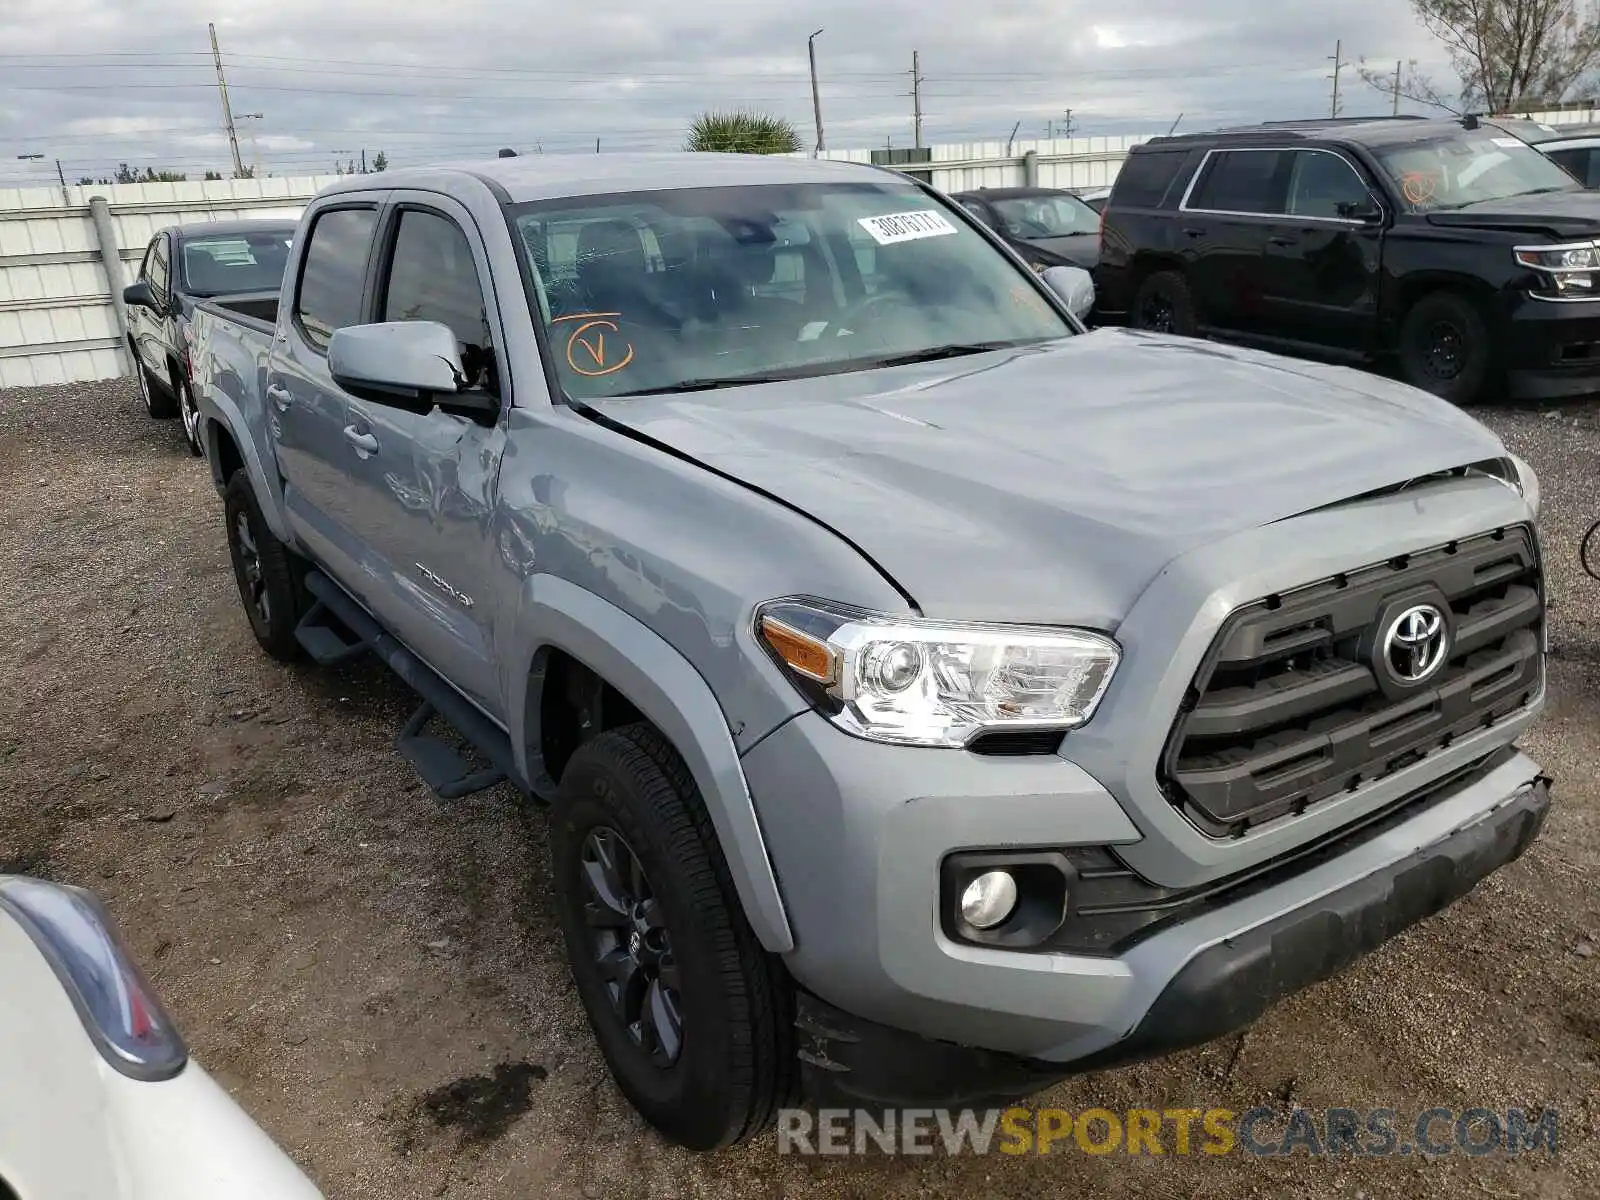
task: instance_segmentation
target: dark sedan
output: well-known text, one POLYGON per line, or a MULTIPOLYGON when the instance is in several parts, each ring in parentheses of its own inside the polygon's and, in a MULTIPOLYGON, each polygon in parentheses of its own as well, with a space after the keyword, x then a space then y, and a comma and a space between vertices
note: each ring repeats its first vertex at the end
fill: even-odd
POLYGON ((137 280, 124 291, 129 339, 137 382, 151 417, 182 416, 185 435, 193 455, 202 454, 190 379, 187 328, 196 301, 221 295, 261 293, 277 297, 297 222, 278 219, 253 219, 202 223, 161 229, 152 237, 142 260, 137 280))
POLYGON ((1051 266, 1075 266, 1093 272, 1099 257, 1100 215, 1076 195, 1065 190, 1035 187, 985 188, 952 194, 952 198, 993 230, 1039 272, 1051 266))

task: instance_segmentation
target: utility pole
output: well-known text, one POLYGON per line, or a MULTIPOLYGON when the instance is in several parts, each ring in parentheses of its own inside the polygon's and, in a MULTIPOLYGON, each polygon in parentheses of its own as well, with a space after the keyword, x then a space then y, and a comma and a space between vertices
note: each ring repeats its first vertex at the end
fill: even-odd
POLYGON ((360 154, 361 172, 364 175, 368 173, 366 151, 364 147, 363 147, 360 154))
POLYGON ((224 70, 214 23, 209 23, 208 27, 221 100, 236 176, 244 175, 244 167, 241 157, 227 89, 224 70))
POLYGON ((816 136, 816 154, 820 155, 825 149, 825 142, 818 79, 815 40, 824 30, 819 29, 808 37, 808 50, 816 136))
POLYGON ((1402 62, 1397 60, 1393 86, 1393 103, 1392 116, 1399 116, 1399 111, 1402 62))
POLYGON ((923 148, 921 91, 922 77, 920 73, 919 58, 919 52, 914 49, 912 71, 914 110, 914 144, 917 149, 923 148))
POLYGON ((1342 56, 1342 41, 1336 39, 1336 48, 1335 55, 1330 58, 1334 65, 1331 77, 1332 81, 1332 97, 1330 109, 1330 118, 1337 118, 1339 114, 1340 103, 1339 98, 1339 78, 1341 69, 1343 65, 1342 56))

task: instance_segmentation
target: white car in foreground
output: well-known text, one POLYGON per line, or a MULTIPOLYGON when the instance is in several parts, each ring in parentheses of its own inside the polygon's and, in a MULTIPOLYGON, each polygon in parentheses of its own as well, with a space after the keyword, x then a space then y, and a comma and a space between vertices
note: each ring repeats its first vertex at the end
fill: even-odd
POLYGON ((30 878, 0 875, 0 1200, 322 1200, 321 1193, 264 1131, 193 1061, 161 1005, 130 958, 103 906, 87 891, 30 878))

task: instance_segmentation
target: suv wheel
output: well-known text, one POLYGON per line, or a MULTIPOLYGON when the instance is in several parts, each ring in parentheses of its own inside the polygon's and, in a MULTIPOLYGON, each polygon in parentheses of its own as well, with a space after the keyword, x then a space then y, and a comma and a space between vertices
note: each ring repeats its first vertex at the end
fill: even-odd
POLYGON ((191 454, 196 457, 203 457, 204 451, 200 436, 200 416, 189 382, 180 376, 175 384, 185 437, 191 454))
POLYGON ((799 1071, 793 1041, 792 991, 782 966, 763 950, 746 922, 698 788, 678 754, 654 727, 642 723, 609 730, 579 748, 562 773, 560 799, 552 815, 551 846, 556 904, 572 972, 598 1045, 619 1087, 644 1118, 670 1140, 699 1151, 725 1146, 762 1131, 795 1096, 799 1071))
POLYGON ((1194 336, 1197 328, 1192 292, 1183 276, 1176 271, 1162 271, 1149 276, 1137 289, 1131 305, 1130 323, 1133 327, 1182 336, 1194 336))
POLYGON ((261 515, 247 471, 240 467, 229 480, 224 495, 228 545, 238 588, 251 628, 262 648, 272 657, 284 662, 296 660, 302 652, 294 633, 304 607, 303 567, 301 561, 276 538, 261 515))
POLYGON ((1414 305, 1403 320, 1399 338, 1399 363, 1402 377, 1408 383, 1458 405, 1472 404, 1482 394, 1490 376, 1492 355, 1487 327, 1473 304, 1464 297, 1445 291, 1428 295, 1414 305))

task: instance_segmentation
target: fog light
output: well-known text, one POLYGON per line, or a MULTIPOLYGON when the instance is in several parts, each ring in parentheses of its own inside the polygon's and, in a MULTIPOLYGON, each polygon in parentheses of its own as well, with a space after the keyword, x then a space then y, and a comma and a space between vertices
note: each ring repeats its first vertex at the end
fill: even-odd
POLYGON ((969 883, 962 894, 961 909, 963 919, 975 928, 988 929, 999 924, 1011 915, 1016 905, 1018 892, 1015 881, 1009 872, 998 870, 984 873, 969 883))

